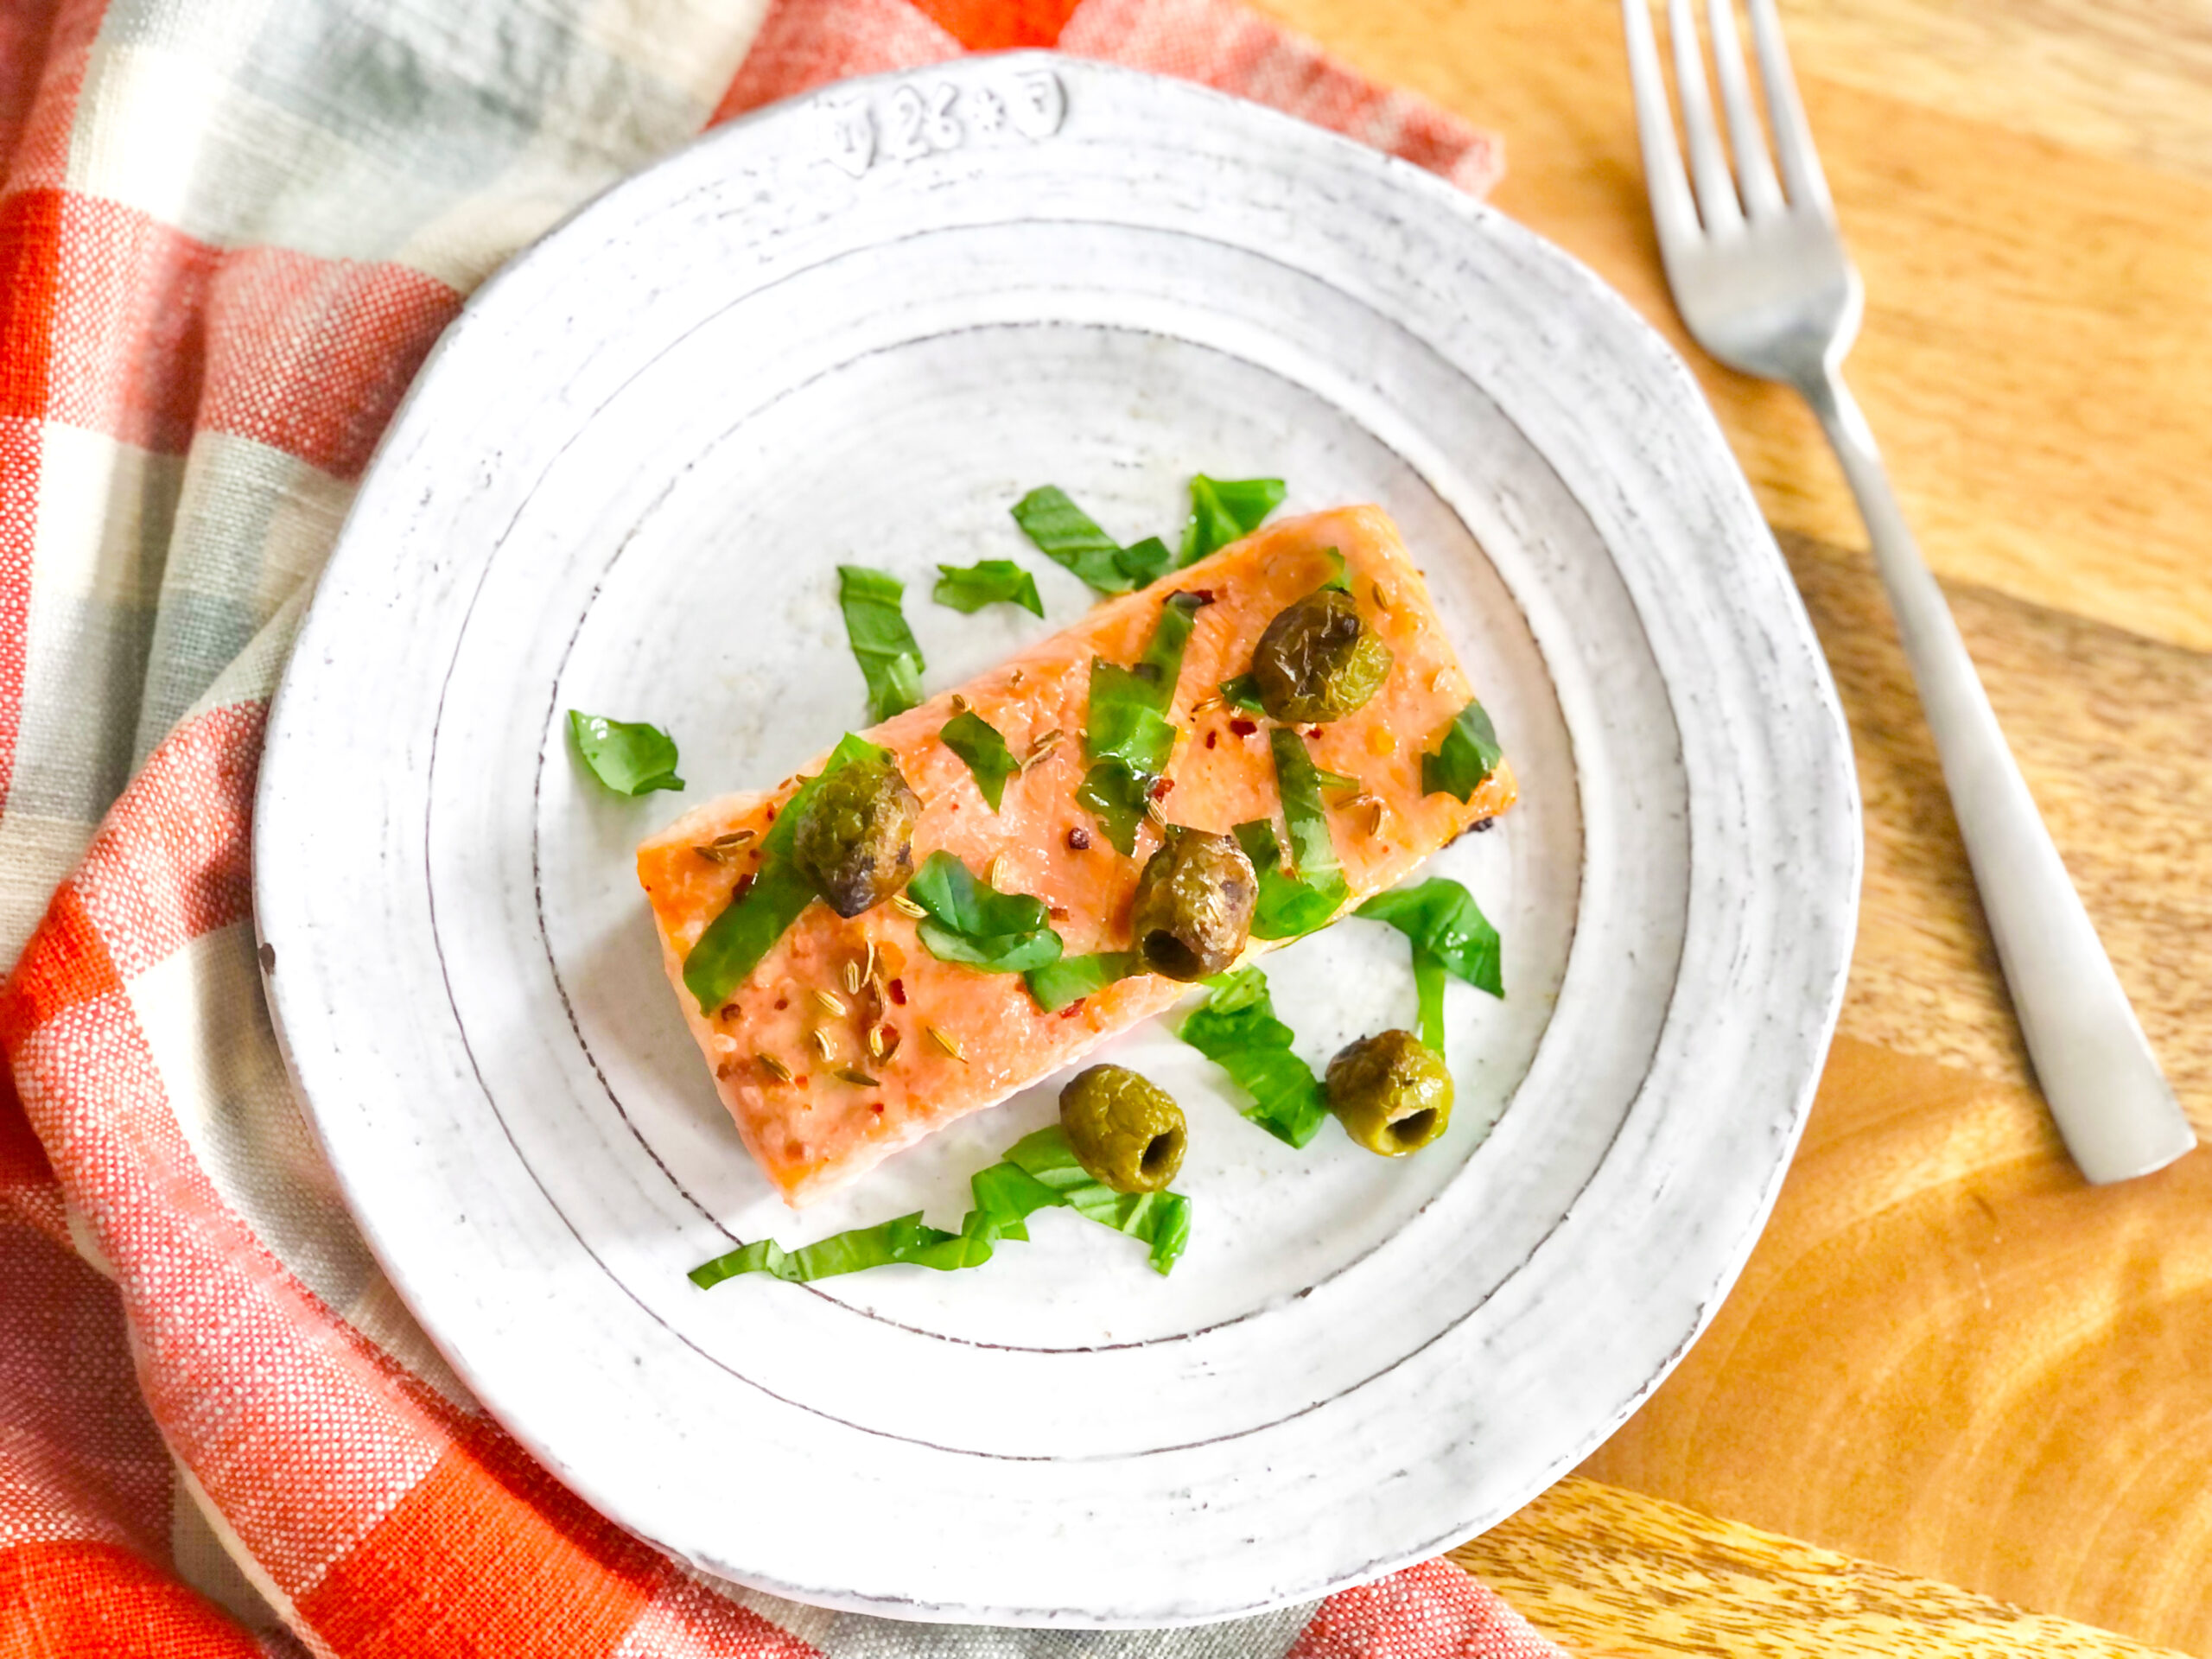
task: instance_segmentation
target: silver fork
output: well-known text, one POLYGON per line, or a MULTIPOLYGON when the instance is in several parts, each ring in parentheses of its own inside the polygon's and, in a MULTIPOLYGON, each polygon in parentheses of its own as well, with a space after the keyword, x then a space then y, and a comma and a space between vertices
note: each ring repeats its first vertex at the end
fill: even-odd
POLYGON ((1690 163, 1686 179, 1647 0, 1623 0, 1631 77, 1653 218, 1673 298, 1692 335, 1715 357, 1741 372, 1793 386, 1816 412, 1856 496, 1930 728, 2012 998, 2043 1091, 2073 1160, 2090 1182, 2121 1181, 2164 1166, 2196 1143, 2011 754, 1948 608, 1901 513, 1869 428, 1839 372, 1862 319, 1863 287, 1845 249, 1787 57, 1774 0, 1746 0, 1780 179, 1754 109, 1732 0, 1707 0, 1713 55, 1732 145, 1725 144, 1712 108, 1690 0, 1669 0, 1669 23, 1690 163))

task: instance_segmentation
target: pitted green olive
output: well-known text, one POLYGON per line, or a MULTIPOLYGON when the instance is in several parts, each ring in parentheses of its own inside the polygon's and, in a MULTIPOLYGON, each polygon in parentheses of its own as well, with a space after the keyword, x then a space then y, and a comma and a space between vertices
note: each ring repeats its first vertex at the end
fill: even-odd
POLYGON ((1325 1083, 1326 1103, 1352 1139, 1366 1149, 1384 1156, 1402 1156, 1433 1142, 1447 1129, 1454 1093, 1453 1080, 1443 1060, 1409 1032, 1394 1029, 1357 1040, 1339 1052, 1329 1064, 1325 1083))
POLYGON ((1183 982, 1195 981, 1228 969, 1243 950, 1249 937, 1257 893, 1257 880, 1251 862, 1233 836, 1173 824, 1140 874, 1132 914, 1135 944, 1148 970, 1183 982))
POLYGON ((853 917, 901 891, 914 873, 912 839, 922 805, 893 761, 887 758, 851 760, 824 776, 804 807, 793 840, 792 860, 824 900, 842 917, 853 917))
POLYGON ((1080 1072, 1064 1088, 1060 1099, 1061 1124, 1071 1148, 1085 1171, 1113 1190, 1129 1194, 1166 1189, 1179 1169, 1186 1146, 1184 1112, 1170 1095, 1141 1075, 1115 1065, 1098 1065, 1080 1072))
POLYGON ((1324 722, 1346 716, 1364 704, 1382 684, 1393 664, 1393 654, 1379 637, 1363 623, 1354 597, 1342 590, 1328 587, 1293 603, 1271 620, 1255 645, 1251 671, 1264 709, 1272 718, 1288 722, 1324 722))

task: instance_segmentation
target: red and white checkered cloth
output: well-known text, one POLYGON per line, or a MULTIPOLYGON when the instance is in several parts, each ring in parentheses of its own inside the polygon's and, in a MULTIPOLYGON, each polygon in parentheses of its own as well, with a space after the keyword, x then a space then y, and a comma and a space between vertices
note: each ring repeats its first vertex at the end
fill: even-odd
POLYGON ((580 201, 709 123, 837 77, 1014 45, 1048 45, 1205 80, 1349 132, 1481 191, 1498 169, 1495 143, 1413 99, 1370 86, 1224 0, 0 0, 0 960, 22 950, 0 1004, 12 1083, 0 1072, 0 1656, 331 1654, 356 1659, 1084 1655, 1397 1659, 1557 1653, 1449 1563, 1430 1563, 1306 1610, 1210 1630, 1097 1637, 923 1630, 779 1604, 686 1573, 592 1513, 518 1451, 445 1370, 355 1236, 285 1084, 251 957, 247 823, 266 707, 298 613, 378 435, 426 351, 476 282, 580 201))

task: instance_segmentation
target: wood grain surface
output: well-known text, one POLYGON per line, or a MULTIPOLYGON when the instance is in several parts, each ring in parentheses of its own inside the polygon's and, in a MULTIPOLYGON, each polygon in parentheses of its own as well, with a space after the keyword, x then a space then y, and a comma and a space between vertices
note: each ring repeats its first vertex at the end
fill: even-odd
MULTIPOLYGON (((1262 0, 1266 8, 1376 75, 1414 86, 1508 135, 1510 171, 1497 205, 1583 257, 1678 344, 1701 378, 1798 578, 1849 714, 1866 808, 1866 880, 1852 985, 1814 1117, 1771 1223, 1740 1284, 1678 1372, 1582 1472, 1459 1555, 1581 1653, 1910 1654, 2212 1651, 2212 1157, 2114 1188, 2088 1189, 2069 1166, 2035 1093, 1928 739, 1848 496, 1812 422, 1791 395, 1724 371, 1691 348, 1669 304, 1650 234, 1613 0, 1262 0)), ((2194 0, 1781 0, 1807 105, 1870 303, 1851 373, 2037 798, 2194 1123, 2212 1130, 2212 10, 2194 0)))

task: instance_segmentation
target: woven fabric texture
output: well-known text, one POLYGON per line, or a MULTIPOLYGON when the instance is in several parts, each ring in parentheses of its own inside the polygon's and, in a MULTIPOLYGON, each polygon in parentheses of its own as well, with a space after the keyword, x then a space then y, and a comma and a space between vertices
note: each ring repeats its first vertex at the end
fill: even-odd
POLYGON ((791 1606, 690 1574, 593 1513, 517 1450, 440 1363, 360 1244, 288 1088, 260 992, 250 925, 249 817, 266 709, 299 613, 383 427, 431 346, 475 283, 581 201, 716 121, 840 77, 1013 46, 1051 46, 1199 79, 1328 124, 1481 191, 1500 165, 1495 143, 1405 95, 1371 86, 1224 0, 0 0, 0 959, 16 962, 0 1001, 0 1656, 340 1655, 350 1659, 1109 1656, 1417 1659, 1556 1652, 1456 1567, 1433 1562, 1308 1608, 1209 1630, 1100 1636, 925 1629, 791 1606))

